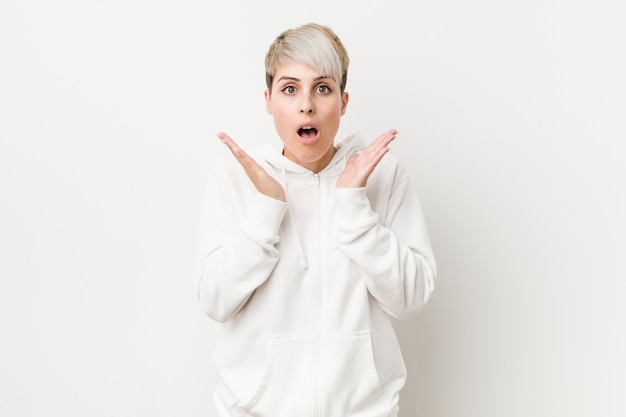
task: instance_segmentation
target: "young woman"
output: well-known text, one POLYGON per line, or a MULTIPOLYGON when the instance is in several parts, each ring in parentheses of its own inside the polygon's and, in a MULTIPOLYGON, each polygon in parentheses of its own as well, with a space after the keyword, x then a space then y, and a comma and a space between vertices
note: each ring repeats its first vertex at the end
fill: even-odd
POLYGON ((235 156, 214 167, 207 182, 198 237, 197 265, 193 281, 199 304, 206 314, 224 326, 213 356, 221 381, 215 392, 215 404, 220 417, 352 417, 388 417, 397 416, 399 393, 405 382, 406 370, 390 318, 406 319, 425 305, 433 290, 436 266, 419 202, 410 178, 394 156, 387 153, 389 143, 396 138, 396 130, 389 130, 366 146, 358 134, 336 143, 335 138, 350 95, 345 91, 349 58, 341 42, 330 28, 313 23, 283 32, 270 47, 266 57, 266 110, 273 118, 279 139, 261 144, 247 154, 225 132, 217 135, 235 156))

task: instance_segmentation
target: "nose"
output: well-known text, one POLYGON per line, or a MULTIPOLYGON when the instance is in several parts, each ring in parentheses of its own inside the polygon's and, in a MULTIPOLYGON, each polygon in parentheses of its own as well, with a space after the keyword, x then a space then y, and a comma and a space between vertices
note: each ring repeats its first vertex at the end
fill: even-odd
POLYGON ((313 103, 312 102, 309 95, 305 96, 304 96, 300 105, 300 113, 305 114, 309 114, 313 113, 314 109, 313 103))

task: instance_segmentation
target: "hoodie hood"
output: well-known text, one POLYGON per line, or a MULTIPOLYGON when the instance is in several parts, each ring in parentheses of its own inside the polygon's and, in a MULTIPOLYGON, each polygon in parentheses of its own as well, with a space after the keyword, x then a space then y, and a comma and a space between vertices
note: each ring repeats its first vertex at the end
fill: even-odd
MULTIPOLYGON (((267 165, 271 166, 278 173, 294 175, 310 175, 311 171, 290 160, 283 155, 283 142, 278 138, 274 138, 273 140, 265 142, 250 151, 250 155, 259 163, 267 168, 267 165)), ((354 153, 362 151, 365 147, 365 143, 360 133, 356 132, 347 137, 343 140, 334 144, 337 149, 329 164, 318 174, 324 176, 335 176, 342 172, 345 166, 347 159, 354 153)))

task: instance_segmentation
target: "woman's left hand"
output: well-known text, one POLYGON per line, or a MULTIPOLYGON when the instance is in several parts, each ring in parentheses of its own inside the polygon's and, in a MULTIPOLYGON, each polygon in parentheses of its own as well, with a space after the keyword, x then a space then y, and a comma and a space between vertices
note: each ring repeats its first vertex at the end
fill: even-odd
POLYGON ((397 137, 397 130, 391 129, 380 136, 368 145, 362 153, 358 154, 353 154, 348 160, 345 168, 338 178, 336 185, 337 188, 360 188, 365 186, 370 175, 383 157, 389 151, 388 144, 397 137))

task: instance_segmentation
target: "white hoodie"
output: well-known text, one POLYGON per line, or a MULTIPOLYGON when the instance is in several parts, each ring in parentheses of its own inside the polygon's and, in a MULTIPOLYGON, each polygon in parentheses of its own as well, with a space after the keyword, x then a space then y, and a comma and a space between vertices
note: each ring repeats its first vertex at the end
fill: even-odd
POLYGON ((215 392, 215 404, 220 417, 391 417, 397 415, 399 392, 405 383, 406 370, 390 318, 405 318, 417 312, 425 305, 433 290, 436 266, 418 198, 408 176, 390 152, 385 156, 371 175, 365 188, 337 189, 335 183, 350 155, 363 149, 363 141, 355 134, 340 144, 332 160, 324 170, 315 174, 282 156, 282 142, 267 143, 248 153, 285 187, 288 203, 269 198, 259 193, 233 157, 213 169, 207 182, 198 235, 197 262, 193 283, 202 310, 213 319, 223 323, 221 337, 212 354, 221 380, 215 392))

